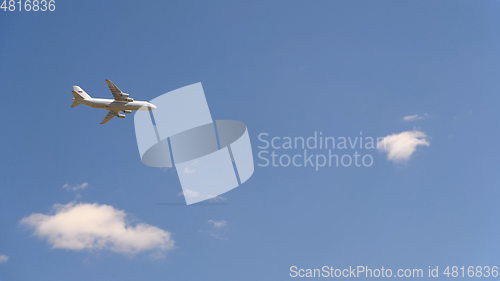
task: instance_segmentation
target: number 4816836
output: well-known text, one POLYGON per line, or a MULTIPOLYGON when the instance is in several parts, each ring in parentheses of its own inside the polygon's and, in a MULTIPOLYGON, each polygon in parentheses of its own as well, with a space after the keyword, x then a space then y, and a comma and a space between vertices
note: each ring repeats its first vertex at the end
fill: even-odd
POLYGON ((51 12, 56 10, 55 0, 3 0, 0 6, 0 10, 2 10, 5 12, 24 11, 31 12, 29 11, 36 12, 44 12, 49 11, 51 12))

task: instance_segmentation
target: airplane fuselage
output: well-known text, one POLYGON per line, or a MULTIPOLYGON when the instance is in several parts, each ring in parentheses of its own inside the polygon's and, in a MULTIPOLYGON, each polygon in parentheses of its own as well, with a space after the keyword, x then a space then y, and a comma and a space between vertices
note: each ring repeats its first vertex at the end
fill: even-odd
POLYGON ((108 111, 107 115, 103 119, 100 124, 105 124, 114 117, 123 118, 134 111, 143 111, 152 110, 158 108, 153 104, 146 101, 135 101, 134 99, 130 98, 128 94, 123 92, 114 84, 110 80, 106 80, 106 82, 114 98, 114 99, 93 98, 80 87, 75 85, 72 92, 73 98, 73 102, 70 107, 73 108, 81 104, 94 108, 100 108, 108 111))
POLYGON ((99 108, 118 112, 123 111, 129 110, 134 111, 143 111, 157 108, 152 104, 145 101, 134 101, 130 102, 122 101, 117 101, 113 99, 89 98, 80 101, 80 103, 94 108, 99 108))

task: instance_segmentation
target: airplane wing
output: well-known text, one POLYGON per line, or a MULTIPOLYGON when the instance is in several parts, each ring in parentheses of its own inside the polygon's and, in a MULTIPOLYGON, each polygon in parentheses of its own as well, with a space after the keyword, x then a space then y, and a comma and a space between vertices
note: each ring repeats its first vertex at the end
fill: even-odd
POLYGON ((113 111, 109 111, 108 113, 100 123, 100 124, 104 124, 106 123, 114 117, 117 116, 117 113, 113 111))
POLYGON ((129 95, 121 91, 114 83, 109 80, 105 80, 113 96, 116 101, 133 101, 130 97, 129 99, 129 95))

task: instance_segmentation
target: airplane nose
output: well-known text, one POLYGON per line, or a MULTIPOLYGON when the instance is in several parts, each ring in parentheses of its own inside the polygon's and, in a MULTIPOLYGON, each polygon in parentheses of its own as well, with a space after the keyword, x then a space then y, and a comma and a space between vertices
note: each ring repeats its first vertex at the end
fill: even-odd
POLYGON ((157 106, 154 105, 150 103, 149 106, 153 109, 157 109, 157 106))

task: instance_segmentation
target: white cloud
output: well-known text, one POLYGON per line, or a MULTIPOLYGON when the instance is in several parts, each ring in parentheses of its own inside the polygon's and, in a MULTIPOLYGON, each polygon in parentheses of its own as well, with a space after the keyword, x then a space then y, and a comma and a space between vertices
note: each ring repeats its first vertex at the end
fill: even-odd
POLYGON ((192 174, 196 172, 196 169, 195 168, 185 167, 184 167, 182 171, 183 171, 184 174, 192 174))
POLYGON ((9 259, 10 258, 6 255, 0 255, 0 263, 4 263, 8 261, 9 259))
POLYGON ((202 195, 201 193, 185 188, 185 189, 176 195, 179 197, 185 196, 191 198, 197 198, 202 195))
POLYGON ((64 189, 70 191, 75 191, 82 190, 88 187, 89 183, 87 182, 83 182, 83 183, 75 185, 65 184, 63 186, 64 189))
POLYGON ((191 199, 196 199, 202 197, 208 197, 207 202, 215 203, 219 203, 223 202, 227 200, 227 198, 220 195, 219 196, 215 196, 208 194, 203 194, 199 192, 186 188, 185 188, 180 192, 176 195, 179 197, 185 197, 191 199))
POLYGON ((223 220, 215 220, 209 219, 208 222, 213 228, 222 228, 226 226, 227 225, 227 221, 223 220))
POLYGON ((382 140, 378 142, 377 147, 380 151, 387 153, 387 159, 391 161, 400 163, 408 160, 413 154, 418 146, 430 146, 430 143, 427 139, 427 135, 423 132, 416 130, 411 131, 405 131, 398 134, 394 134, 386 136, 382 140))
POLYGON ((227 221, 223 220, 216 220, 210 219, 206 222, 210 225, 210 228, 206 230, 201 231, 206 233, 212 237, 212 238, 220 240, 226 240, 227 227, 228 223, 227 221))
POLYGON ((418 114, 408 115, 403 117, 403 121, 409 122, 414 121, 420 120, 424 119, 428 117, 428 114, 426 113, 422 114, 418 114))
POLYGON ((212 198, 208 199, 208 201, 215 203, 221 203, 228 200, 227 199, 227 198, 220 195, 218 196, 216 196, 212 198))
POLYGON ((65 205, 54 205, 52 214, 47 215, 36 213, 22 219, 21 223, 34 229, 34 234, 38 237, 46 240, 53 248, 75 250, 108 250, 120 253, 132 254, 150 250, 166 251, 174 248, 174 243, 170 233, 157 227, 142 223, 131 225, 126 220, 126 213, 109 205, 82 203, 69 203, 65 205))

